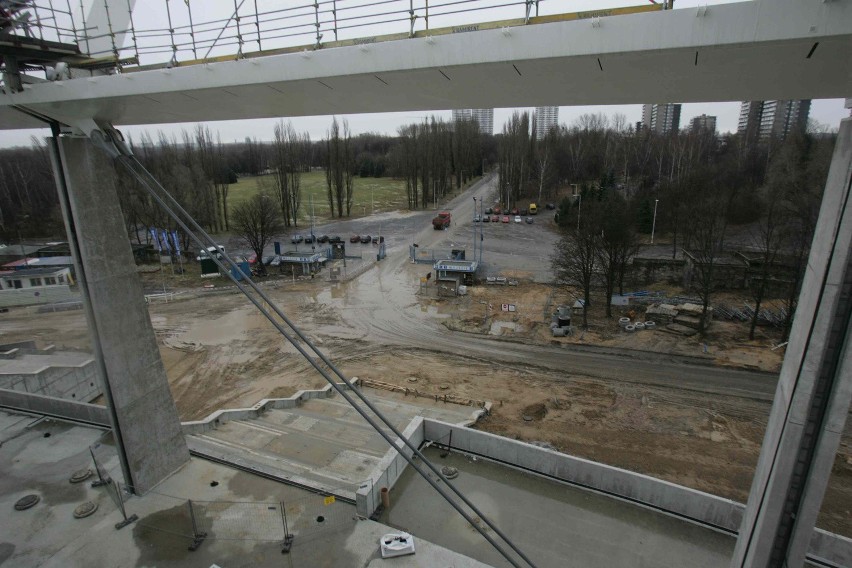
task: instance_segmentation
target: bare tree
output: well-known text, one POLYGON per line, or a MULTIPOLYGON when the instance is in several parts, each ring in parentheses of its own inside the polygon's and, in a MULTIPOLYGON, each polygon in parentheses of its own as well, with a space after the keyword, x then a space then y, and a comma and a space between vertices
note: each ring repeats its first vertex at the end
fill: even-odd
POLYGON ((781 202, 782 196, 777 186, 770 185, 762 189, 764 214, 753 230, 752 238, 754 245, 758 248, 760 267, 758 275, 751 279, 750 289, 755 305, 749 332, 749 339, 754 340, 756 326, 759 318, 759 314, 770 280, 773 275, 776 260, 783 243, 783 239, 785 220, 785 213, 781 202))
POLYGON ((352 204, 354 197, 354 159, 348 123, 344 118, 342 134, 340 126, 335 117, 328 133, 326 142, 327 152, 326 177, 328 201, 332 217, 337 213, 338 218, 345 214, 350 216, 352 204))
POLYGON ((575 286, 581 289, 583 294, 583 327, 588 328, 588 308, 591 303, 591 288, 594 280, 599 246, 599 236, 598 207, 594 200, 590 200, 589 206, 584 207, 583 214, 576 226, 572 224, 567 225, 568 229, 563 229, 563 236, 557 243, 551 260, 551 264, 557 284, 575 286))
POLYGON ((265 273, 265 268, 260 260, 262 258, 264 249, 275 238, 283 233, 285 229, 274 198, 265 193, 258 193, 236 207, 233 212, 233 227, 235 232, 254 252, 258 261, 257 265, 262 273, 265 273))
MULTIPOLYGON (((611 299, 617 283, 620 288, 628 262, 637 250, 637 240, 633 222, 633 217, 629 209, 627 201, 619 194, 609 190, 601 204, 606 214, 599 215, 600 236, 597 240, 596 259, 599 264, 604 283, 606 296, 606 317, 612 317, 611 299)), ((599 230, 595 226, 595 234, 599 230)))
POLYGON ((702 175, 697 174, 690 177, 691 197, 694 201, 694 206, 690 214, 694 247, 690 251, 694 260, 695 288, 702 301, 702 315, 698 330, 704 334, 707 322, 707 315, 711 297, 714 288, 718 262, 723 250, 724 237, 727 226, 727 212, 726 207, 730 200, 724 191, 714 190, 709 179, 702 175))
POLYGON ((286 123, 279 121, 274 128, 274 138, 271 150, 271 161, 276 197, 286 226, 298 226, 299 209, 301 204, 301 175, 308 167, 308 149, 310 145, 310 136, 306 133, 301 135, 297 133, 290 122, 286 123))

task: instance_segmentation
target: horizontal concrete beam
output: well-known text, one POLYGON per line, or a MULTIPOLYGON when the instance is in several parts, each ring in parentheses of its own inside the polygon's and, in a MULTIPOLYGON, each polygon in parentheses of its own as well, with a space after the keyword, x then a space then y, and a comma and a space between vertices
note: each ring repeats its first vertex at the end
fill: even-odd
POLYGON ((110 422, 107 408, 103 406, 67 400, 12 390, 0 389, 0 407, 40 415, 83 422, 94 425, 109 428, 110 422))
POLYGON ((658 102, 693 102, 846 97, 852 90, 852 3, 792 0, 757 0, 712 6, 704 10, 681 9, 512 27, 507 33, 498 29, 473 30, 427 38, 416 38, 295 53, 27 85, 22 93, 0 94, 0 129, 39 127, 41 122, 15 107, 71 124, 82 118, 95 118, 119 125, 379 112, 554 105, 620 104, 658 102))

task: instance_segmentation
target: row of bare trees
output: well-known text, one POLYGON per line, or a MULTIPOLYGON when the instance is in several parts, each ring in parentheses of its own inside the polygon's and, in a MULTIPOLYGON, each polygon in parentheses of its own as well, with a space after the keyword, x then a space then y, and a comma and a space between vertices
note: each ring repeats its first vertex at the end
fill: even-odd
MULTIPOLYGON (((612 267, 623 263, 616 253, 604 255, 609 237, 620 228, 633 233, 651 231, 652 226, 670 239, 673 258, 686 249, 693 266, 690 288, 701 298, 705 317, 719 282, 719 267, 724 256, 743 251, 752 264, 749 285, 756 312, 750 329, 752 336, 766 294, 783 295, 787 319, 784 336, 788 333, 813 233, 834 141, 832 135, 793 133, 785 141, 771 140, 758 146, 746 146, 736 134, 718 138, 706 132, 683 132, 661 135, 628 128, 620 132, 612 125, 620 122, 592 115, 571 126, 552 130, 545 140, 525 142, 513 123, 524 124, 523 116, 516 116, 506 126, 501 144, 501 175, 506 167, 505 183, 512 189, 506 195, 516 195, 517 174, 524 161, 515 158, 522 153, 527 164, 543 157, 553 161, 555 187, 575 186, 577 197, 561 201, 558 213, 564 236, 552 260, 558 280, 582 288, 588 305, 590 287, 601 285, 608 298, 613 293, 612 274, 621 274, 612 267), (513 148, 511 138, 522 141, 513 148), (616 192, 624 201, 612 200, 616 192), (657 200, 660 215, 654 215, 657 200), (504 160, 514 164, 503 167, 504 160)), ((526 195, 533 194, 538 189, 533 169, 527 169, 526 195)))
POLYGON ((482 138, 477 120, 458 120, 448 123, 433 116, 429 120, 400 127, 398 143, 390 149, 391 171, 404 180, 409 209, 426 208, 431 206, 450 192, 454 187, 459 188, 472 178, 482 173, 482 138))

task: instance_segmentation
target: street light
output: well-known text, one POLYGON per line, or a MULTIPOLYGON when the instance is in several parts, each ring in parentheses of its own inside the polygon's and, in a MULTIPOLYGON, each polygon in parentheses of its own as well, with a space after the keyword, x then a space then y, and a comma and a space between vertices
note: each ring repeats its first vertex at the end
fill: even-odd
POLYGON ((652 226, 651 244, 653 245, 654 241, 655 226, 656 220, 658 199, 655 199, 655 204, 653 217, 652 226))

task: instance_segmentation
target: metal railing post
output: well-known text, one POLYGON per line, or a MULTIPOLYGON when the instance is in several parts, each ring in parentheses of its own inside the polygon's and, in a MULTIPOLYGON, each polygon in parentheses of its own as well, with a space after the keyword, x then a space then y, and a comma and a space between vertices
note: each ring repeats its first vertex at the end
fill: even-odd
POLYGON ((282 555, 290 552, 294 538, 289 532, 285 506, 285 502, 281 501, 280 503, 282 522, 284 529, 284 539, 282 543, 282 555))
POLYGON ((188 507, 191 520, 193 535, 193 541, 188 548, 189 551, 194 551, 199 548, 207 536, 207 533, 199 533, 196 520, 192 503, 192 500, 187 500, 188 507))

